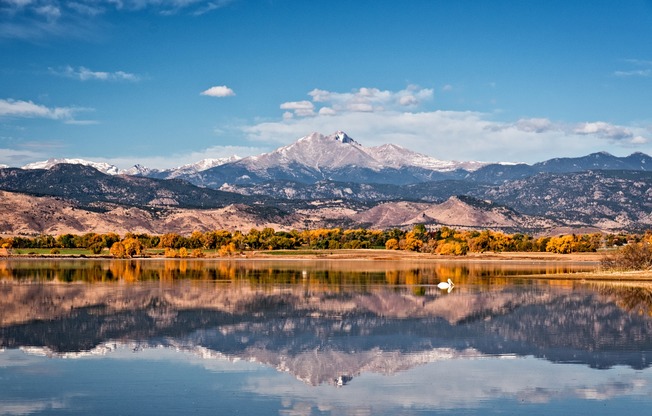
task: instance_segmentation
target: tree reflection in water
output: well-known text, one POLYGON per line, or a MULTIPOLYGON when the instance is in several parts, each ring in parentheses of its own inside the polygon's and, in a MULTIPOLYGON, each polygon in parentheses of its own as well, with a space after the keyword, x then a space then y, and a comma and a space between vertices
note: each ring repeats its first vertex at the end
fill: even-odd
MULTIPOLYGON (((246 403, 251 405, 249 397, 265 392, 267 400, 275 394, 282 398, 281 409, 304 402, 308 409, 334 409, 391 414, 401 411, 401 403, 438 409, 512 398, 515 404, 560 400, 604 400, 639 395, 647 396, 652 347, 651 288, 646 284, 594 284, 575 280, 545 279, 546 275, 586 270, 588 266, 479 263, 466 262, 425 264, 386 262, 154 260, 100 261, 75 261, 7 260, 0 263, 0 352, 13 359, 18 347, 29 355, 40 354, 50 357, 120 356, 126 351, 139 351, 144 355, 128 356, 133 368, 148 367, 137 357, 168 356, 180 351, 203 362, 202 366, 233 366, 240 362, 252 362, 277 371, 232 394, 247 394, 246 403), (426 398, 443 379, 451 390, 449 397, 415 402, 415 390, 426 398), (451 277, 457 287, 451 293, 438 289, 436 284, 451 277), (289 374, 309 389, 294 397, 299 388, 280 376, 289 374), (616 373, 589 373, 597 369, 621 369, 616 373), (362 403, 359 399, 375 393, 374 403, 362 403), (345 405, 337 393, 352 392, 345 405), (375 386, 366 390, 362 380, 375 386), (564 363, 563 368, 549 366, 553 363, 564 363), (319 390, 336 385, 342 389, 319 390)), ((231 396, 210 390, 203 399, 225 403, 231 396)), ((0 385, 5 379, 1 373, 15 364, 3 362, 0 353, 0 385)), ((65 382, 44 376, 42 385, 55 386, 65 382)), ((119 386, 142 373, 119 376, 119 386)), ((215 382, 215 378, 193 387, 195 392, 215 382)), ((249 371, 240 377, 261 377, 258 372, 249 371)), ((228 379, 226 368, 216 379, 228 379)), ((155 368, 168 366, 158 358, 155 368)), ((181 379, 182 374, 172 373, 171 380, 181 379)), ((113 391, 102 382, 101 392, 113 391)), ((24 375, 26 385, 37 382, 24 375)), ((514 408, 512 414, 521 414, 524 408, 514 408)), ((89 377, 97 376, 89 364, 89 377)), ((129 372, 127 363, 120 371, 129 372)))

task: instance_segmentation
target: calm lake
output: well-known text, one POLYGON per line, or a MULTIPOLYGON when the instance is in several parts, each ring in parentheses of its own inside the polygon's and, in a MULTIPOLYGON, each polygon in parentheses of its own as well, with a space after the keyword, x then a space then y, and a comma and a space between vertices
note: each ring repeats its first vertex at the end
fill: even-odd
POLYGON ((422 263, 381 261, 253 260, 74 260, 0 259, 0 415, 72 414, 89 415, 215 415, 230 414, 255 415, 397 415, 450 414, 454 415, 649 414, 652 404, 652 286, 647 283, 609 283, 558 279, 558 273, 592 270, 592 265, 526 262, 497 263, 463 262, 422 263), (452 290, 439 289, 436 284, 450 278, 456 284, 452 290))

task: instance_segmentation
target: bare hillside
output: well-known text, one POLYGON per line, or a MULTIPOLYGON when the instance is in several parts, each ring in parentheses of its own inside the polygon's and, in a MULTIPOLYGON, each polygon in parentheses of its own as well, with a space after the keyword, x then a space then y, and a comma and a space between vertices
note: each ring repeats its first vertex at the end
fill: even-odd
MULTIPOLYGON (((48 197, 36 197, 22 194, 0 191, 0 212, 4 212, 0 219, 0 234, 8 235, 27 234, 47 234, 58 235, 67 233, 78 234, 89 232, 105 233, 112 232, 122 235, 128 232, 141 233, 162 234, 170 232, 188 234, 195 230, 205 231, 217 229, 241 230, 247 231, 254 227, 272 227, 276 229, 287 228, 282 224, 271 222, 264 222, 257 216, 249 212, 245 205, 230 205, 224 208, 203 210, 183 209, 171 209, 163 211, 148 211, 144 209, 118 206, 106 212, 96 212, 77 208, 70 202, 58 198, 48 197)), ((287 223, 292 224, 291 218, 287 223)))

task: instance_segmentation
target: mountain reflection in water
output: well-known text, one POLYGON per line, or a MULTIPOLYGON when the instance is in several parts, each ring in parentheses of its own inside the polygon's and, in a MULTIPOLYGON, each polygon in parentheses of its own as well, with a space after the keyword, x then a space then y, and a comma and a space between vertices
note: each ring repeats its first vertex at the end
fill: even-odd
POLYGON ((525 276, 572 269, 568 264, 539 268, 535 265, 458 264, 412 265, 374 263, 150 261, 11 261, 0 263, 0 274, 5 284, 0 285, 0 348, 38 348, 53 356, 101 349, 112 343, 119 342, 147 347, 166 346, 260 362, 290 373, 309 384, 345 384, 363 372, 391 374, 430 362, 456 356, 504 355, 535 356, 554 362, 581 363, 599 369, 623 364, 639 370, 649 366, 652 348, 652 325, 649 287, 593 285, 570 281, 530 280, 525 276), (435 284, 451 277, 457 286, 449 293, 438 289, 435 284))

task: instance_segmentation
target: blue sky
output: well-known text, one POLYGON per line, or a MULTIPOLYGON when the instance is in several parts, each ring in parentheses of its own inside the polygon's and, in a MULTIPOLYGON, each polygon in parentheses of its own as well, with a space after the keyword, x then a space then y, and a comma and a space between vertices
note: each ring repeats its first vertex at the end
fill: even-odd
POLYGON ((0 164, 16 166, 53 157, 70 157, 109 162, 125 169, 136 163, 158 168, 172 167, 210 157, 245 156, 272 150, 317 130, 326 135, 342 129, 366 147, 390 142, 445 160, 522 161, 530 163, 561 156, 579 156, 602 150, 622 157, 636 151, 652 154, 652 1, 461 1, 137 0, 0 0, 0 164))

